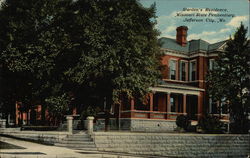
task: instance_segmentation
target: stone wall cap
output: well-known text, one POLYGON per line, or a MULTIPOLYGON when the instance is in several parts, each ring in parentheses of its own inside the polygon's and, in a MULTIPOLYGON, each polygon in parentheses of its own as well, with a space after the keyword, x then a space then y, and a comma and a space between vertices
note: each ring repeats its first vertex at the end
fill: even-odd
POLYGON ((95 118, 93 116, 89 116, 88 115, 87 120, 93 120, 95 118))

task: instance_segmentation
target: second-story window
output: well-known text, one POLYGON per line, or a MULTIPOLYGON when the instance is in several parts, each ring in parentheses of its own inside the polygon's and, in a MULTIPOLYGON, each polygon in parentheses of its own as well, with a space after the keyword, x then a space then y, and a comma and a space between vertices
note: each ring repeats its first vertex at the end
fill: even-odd
POLYGON ((189 72, 190 74, 189 73, 190 81, 195 81, 196 79, 196 60, 192 60, 194 61, 190 61, 190 70, 189 72))
POLYGON ((216 65, 214 64, 216 64, 214 59, 209 59, 209 70, 213 70, 214 69, 216 65))
POLYGON ((176 80, 176 60, 170 60, 170 79, 172 80, 176 80))
POLYGON ((188 79, 186 78, 187 76, 186 70, 187 66, 187 62, 185 61, 180 61, 180 79, 181 81, 185 81, 188 79))

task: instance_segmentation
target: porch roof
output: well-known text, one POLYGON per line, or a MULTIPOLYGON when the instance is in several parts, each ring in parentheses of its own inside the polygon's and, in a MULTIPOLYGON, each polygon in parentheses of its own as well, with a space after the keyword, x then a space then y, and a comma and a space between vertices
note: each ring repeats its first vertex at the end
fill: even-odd
POLYGON ((159 92, 172 93, 176 93, 190 95, 200 95, 200 92, 202 92, 206 90, 197 87, 181 84, 177 84, 162 82, 162 83, 154 87, 150 87, 150 90, 154 92, 159 92))

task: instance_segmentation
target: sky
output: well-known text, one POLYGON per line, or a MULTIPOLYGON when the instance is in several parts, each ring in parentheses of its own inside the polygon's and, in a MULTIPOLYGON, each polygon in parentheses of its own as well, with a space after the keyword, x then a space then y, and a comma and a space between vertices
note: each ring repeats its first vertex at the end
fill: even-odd
MULTIPOLYGON (((234 33, 241 22, 249 28, 249 10, 250 0, 140 0, 141 4, 147 8, 155 2, 156 3, 156 7, 157 23, 156 27, 161 33, 160 37, 176 38, 176 27, 184 25, 188 27, 188 40, 197 39, 202 39, 210 43, 213 43, 228 39, 230 35, 234 33)), ((249 37, 249 30, 248 35, 249 37)))
MULTIPOLYGON (((143 6, 148 7, 155 3, 156 7, 157 23, 156 28, 161 32, 160 37, 164 37, 175 38, 176 34, 176 27, 184 25, 188 27, 188 40, 197 39, 202 39, 210 43, 213 43, 228 39, 230 35, 234 33, 241 22, 249 28, 249 17, 250 0, 139 0, 143 6), (204 16, 198 16, 197 14, 201 14, 204 16), (218 16, 224 14, 227 16, 218 16), (206 11, 206 8, 211 9, 206 11)), ((249 35, 249 29, 248 30, 248 37, 249 35)), ((0 0, 0 2, 4 0, 0 0)))

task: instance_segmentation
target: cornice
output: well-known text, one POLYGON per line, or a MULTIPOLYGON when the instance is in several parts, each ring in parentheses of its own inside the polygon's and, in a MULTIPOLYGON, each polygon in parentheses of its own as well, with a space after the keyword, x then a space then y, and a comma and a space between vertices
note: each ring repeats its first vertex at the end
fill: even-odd
POLYGON ((163 51, 165 55, 168 55, 177 57, 188 58, 188 59, 201 56, 204 57, 214 57, 218 56, 218 52, 223 52, 223 50, 219 50, 219 49, 212 51, 214 52, 210 52, 202 50, 201 50, 190 52, 186 53, 188 52, 178 51, 164 48, 160 49, 163 51))

